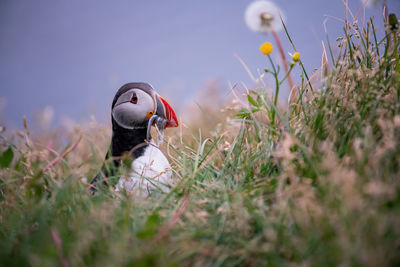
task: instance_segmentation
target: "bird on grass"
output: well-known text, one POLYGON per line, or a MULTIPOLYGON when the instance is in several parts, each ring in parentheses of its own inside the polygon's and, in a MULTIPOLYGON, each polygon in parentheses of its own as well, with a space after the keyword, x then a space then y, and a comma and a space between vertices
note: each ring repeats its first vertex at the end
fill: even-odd
POLYGON ((178 121, 174 111, 165 99, 156 93, 152 86, 147 83, 127 83, 118 90, 113 100, 111 109, 112 129, 112 137, 111 144, 100 173, 94 178, 90 185, 91 192, 95 193, 100 186, 108 185, 113 182, 116 183, 116 189, 120 191, 125 190, 130 193, 134 193, 140 195, 147 195, 157 189, 168 193, 169 187, 172 183, 172 173, 170 165, 167 159, 158 146, 163 140, 164 128, 178 127, 178 121), (152 138, 150 132, 152 126, 156 127, 158 134, 158 145, 152 138), (128 165, 125 172, 121 171, 125 165, 128 165))

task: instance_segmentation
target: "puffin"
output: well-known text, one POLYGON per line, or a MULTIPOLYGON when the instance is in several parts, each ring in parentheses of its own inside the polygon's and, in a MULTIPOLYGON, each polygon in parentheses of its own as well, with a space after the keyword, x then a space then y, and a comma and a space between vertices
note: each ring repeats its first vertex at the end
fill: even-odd
POLYGON ((107 186, 111 180, 118 180, 115 186, 117 191, 127 190, 126 192, 144 196, 147 196, 155 190, 160 190, 167 193, 172 184, 172 171, 168 160, 159 147, 163 140, 164 132, 166 128, 178 127, 178 121, 174 111, 165 99, 162 98, 153 88, 150 84, 142 82, 132 82, 124 85, 117 91, 111 105, 112 134, 111 143, 101 170, 90 184, 90 190, 93 195, 96 191, 100 183, 107 186), (151 127, 156 127, 157 131, 157 143, 151 136, 151 127), (124 174, 120 173, 122 163, 126 166, 126 158, 128 158, 128 167, 124 174))

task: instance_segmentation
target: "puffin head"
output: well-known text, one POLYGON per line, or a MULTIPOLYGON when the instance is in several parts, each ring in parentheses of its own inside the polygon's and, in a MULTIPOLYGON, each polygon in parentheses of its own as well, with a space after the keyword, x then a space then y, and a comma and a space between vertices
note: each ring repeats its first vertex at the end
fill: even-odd
POLYGON ((178 127, 178 121, 174 111, 165 99, 156 93, 152 86, 146 83, 127 83, 120 88, 117 92, 112 103, 112 121, 114 126, 115 122, 119 126, 126 129, 131 129, 146 128, 150 120, 154 121, 154 117, 163 121, 165 127, 178 127))

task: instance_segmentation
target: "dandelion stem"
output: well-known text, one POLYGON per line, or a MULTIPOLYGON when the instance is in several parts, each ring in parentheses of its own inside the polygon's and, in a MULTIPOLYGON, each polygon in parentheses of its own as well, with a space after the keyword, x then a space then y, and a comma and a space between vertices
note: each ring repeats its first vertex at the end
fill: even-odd
MULTIPOLYGON (((307 73, 303 64, 301 60, 300 61, 300 65, 305 76, 308 82, 310 89, 312 93, 314 92, 313 88, 307 73)), ((295 45, 294 44, 292 40, 284 22, 282 18, 283 17, 280 17, 282 24, 284 28, 286 34, 294 50, 296 51, 295 45)))
MULTIPOLYGON (((274 31, 272 31, 272 33, 274 37, 278 47, 280 54, 282 62, 284 68, 286 73, 290 72, 289 71, 289 68, 287 63, 285 54, 283 48, 283 47, 279 38, 278 34, 274 31)), ((291 91, 293 87, 294 87, 292 78, 290 74, 289 73, 288 80, 289 84, 291 91)))
MULTIPOLYGON (((273 74, 275 79, 276 85, 275 91, 274 100, 273 102, 275 107, 277 107, 278 98, 280 85, 277 71, 275 66, 269 54, 268 57, 268 58, 272 66, 273 70, 273 74)), ((271 115, 271 122, 273 126, 275 123, 275 109, 273 109, 271 115)))

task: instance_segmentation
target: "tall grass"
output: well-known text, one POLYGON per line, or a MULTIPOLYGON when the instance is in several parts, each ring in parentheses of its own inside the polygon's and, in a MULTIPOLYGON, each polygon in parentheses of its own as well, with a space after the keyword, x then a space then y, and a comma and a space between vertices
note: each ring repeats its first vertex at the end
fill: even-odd
POLYGON ((12 140, 2 139, 0 191, 0 263, 4 266, 22 265, 43 266, 55 265, 70 266, 95 265, 107 266, 130 265, 134 266, 173 265, 201 266, 236 265, 352 265, 387 266, 400 264, 400 74, 398 70, 399 31, 388 26, 384 32, 376 32, 372 20, 364 25, 347 22, 344 26, 344 36, 338 39, 339 53, 330 55, 331 61, 320 70, 319 77, 312 83, 304 71, 303 81, 296 89, 299 97, 286 108, 276 105, 262 83, 248 94, 246 106, 237 105, 244 99, 236 99, 235 111, 229 111, 229 119, 224 118, 219 110, 206 114, 204 121, 212 131, 203 132, 187 128, 178 129, 164 149, 168 154, 173 167, 176 184, 168 194, 155 192, 147 198, 117 192, 111 187, 98 192, 95 196, 89 195, 87 182, 97 171, 107 147, 110 134, 103 126, 92 124, 66 136, 72 145, 82 135, 82 140, 68 155, 60 156, 48 142, 51 138, 36 140, 27 129, 12 140), (215 125, 209 127, 211 116, 215 125), (232 112, 238 113, 238 117, 232 118, 232 112))

